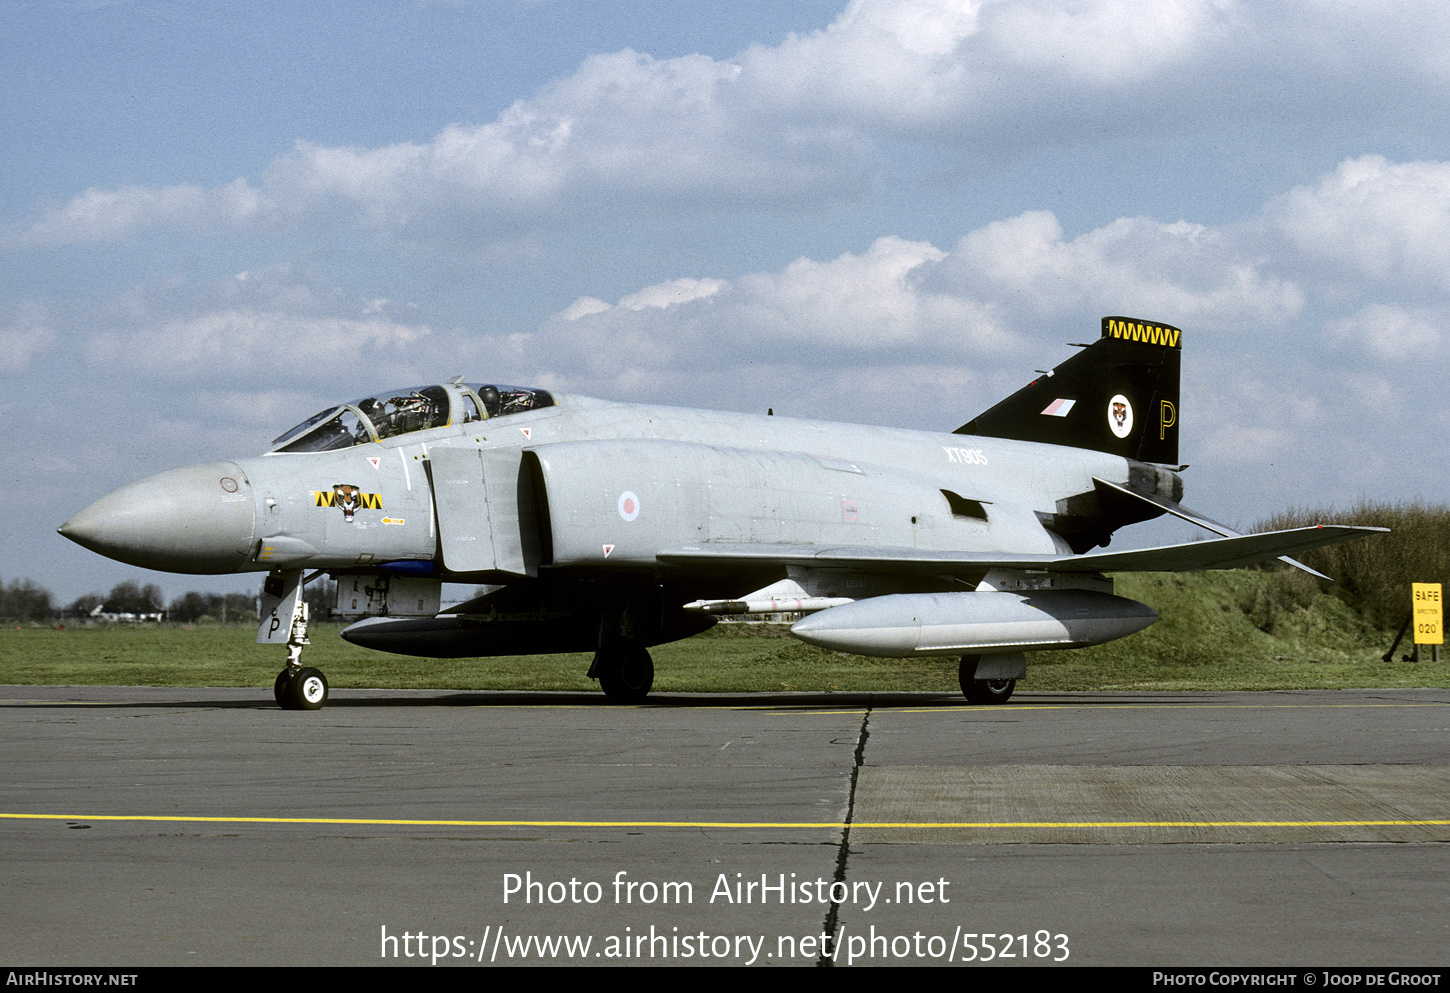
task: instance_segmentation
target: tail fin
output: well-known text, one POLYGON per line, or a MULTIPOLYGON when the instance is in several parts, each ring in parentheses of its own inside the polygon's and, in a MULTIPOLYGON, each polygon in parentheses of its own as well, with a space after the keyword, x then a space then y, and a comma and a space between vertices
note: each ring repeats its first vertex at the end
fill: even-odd
POLYGON ((1122 317, 1104 317, 1100 339, 958 429, 955 433, 1085 448, 1151 463, 1178 464, 1179 385, 1182 331, 1174 326, 1122 317))

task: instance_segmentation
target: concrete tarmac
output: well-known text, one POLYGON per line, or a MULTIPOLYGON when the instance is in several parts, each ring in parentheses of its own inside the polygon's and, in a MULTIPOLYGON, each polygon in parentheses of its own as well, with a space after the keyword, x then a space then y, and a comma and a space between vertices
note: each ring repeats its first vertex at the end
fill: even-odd
POLYGON ((337 690, 323 712, 281 712, 265 690, 0 686, 0 959, 13 966, 246 965, 765 964, 1447 966, 1450 951, 1450 690, 1190 694, 1020 693, 1005 707, 975 707, 943 695, 669 695, 629 708, 580 695, 337 690))

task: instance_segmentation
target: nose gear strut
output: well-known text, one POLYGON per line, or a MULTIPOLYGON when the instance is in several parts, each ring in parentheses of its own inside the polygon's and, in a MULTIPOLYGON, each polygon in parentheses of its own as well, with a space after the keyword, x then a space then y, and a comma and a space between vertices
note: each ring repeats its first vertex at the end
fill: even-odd
POLYGON ((302 569, 274 571, 267 576, 263 586, 263 618, 258 630, 257 643, 282 643, 287 649, 286 664, 274 683, 274 695, 278 705, 287 710, 319 710, 326 702, 329 690, 327 681, 321 670, 301 666, 300 659, 303 646, 309 644, 308 634, 309 608, 302 595, 306 583, 322 574, 320 570, 304 578, 302 569))

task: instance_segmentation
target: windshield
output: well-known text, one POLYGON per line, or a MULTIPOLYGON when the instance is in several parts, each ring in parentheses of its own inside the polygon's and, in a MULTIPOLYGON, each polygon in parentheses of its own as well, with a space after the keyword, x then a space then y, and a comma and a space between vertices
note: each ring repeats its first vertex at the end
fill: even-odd
POLYGON ((553 397, 545 391, 504 385, 463 383, 456 380, 445 385, 390 390, 348 403, 327 408, 276 438, 269 451, 295 453, 336 450, 457 423, 465 423, 553 406, 553 397))
POLYGON ((354 405, 371 422, 378 439, 448 425, 450 405, 447 393, 442 387, 434 386, 403 391, 394 391, 356 401, 354 405))

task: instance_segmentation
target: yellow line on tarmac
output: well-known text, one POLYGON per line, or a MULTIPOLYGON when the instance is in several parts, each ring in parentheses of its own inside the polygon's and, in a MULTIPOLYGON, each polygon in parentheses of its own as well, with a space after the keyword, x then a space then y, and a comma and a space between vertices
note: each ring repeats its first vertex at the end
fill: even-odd
POLYGON ((1218 821, 1061 821, 967 822, 813 822, 630 821, 538 820, 431 820, 401 819, 148 815, 77 815, 0 813, 0 820, 36 820, 89 822, 131 822, 401 826, 428 827, 702 828, 725 829, 888 829, 1115 828, 1167 827, 1182 828, 1222 827, 1293 827, 1448 826, 1450 819, 1218 821))
POLYGON ((570 827, 609 828, 654 827, 683 828, 815 828, 842 829, 848 825, 836 822, 716 822, 694 821, 592 821, 570 820, 430 820, 408 819, 212 816, 158 815, 76 815, 0 813, 0 820, 57 820, 83 822, 127 822, 342 825, 453 827, 570 827))

